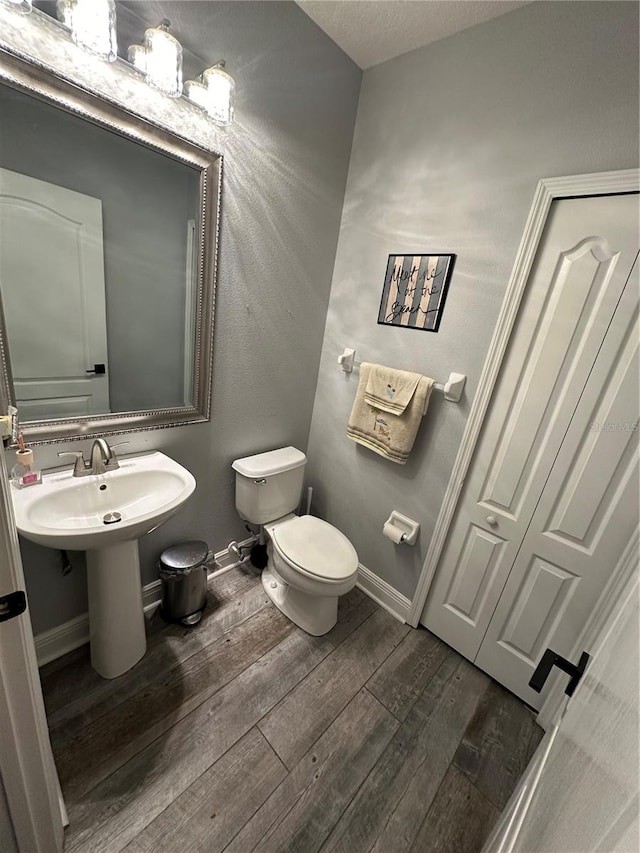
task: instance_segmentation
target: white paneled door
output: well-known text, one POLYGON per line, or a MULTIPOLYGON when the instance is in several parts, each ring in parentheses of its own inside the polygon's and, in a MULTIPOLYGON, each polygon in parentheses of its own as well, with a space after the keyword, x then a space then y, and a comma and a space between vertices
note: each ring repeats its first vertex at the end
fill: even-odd
POLYGON ((100 200, 50 183, 0 168, 0 286, 8 338, 16 402, 23 421, 102 414, 110 412, 108 378, 102 207, 100 200), (100 364, 96 373, 88 373, 100 364))
POLYGON ((526 684, 547 646, 565 656, 572 657, 574 644, 621 560, 625 548, 637 527, 640 514, 638 487, 638 357, 639 339, 638 316, 638 279, 633 275, 605 339, 522 543, 477 656, 476 664, 534 706, 541 700, 526 684))
POLYGON ((637 269, 631 274, 638 255, 638 196, 632 194, 554 200, 501 372, 422 618, 424 625, 532 705, 539 708, 544 699, 529 689, 527 682, 546 647, 569 656, 636 525, 638 480, 637 269))

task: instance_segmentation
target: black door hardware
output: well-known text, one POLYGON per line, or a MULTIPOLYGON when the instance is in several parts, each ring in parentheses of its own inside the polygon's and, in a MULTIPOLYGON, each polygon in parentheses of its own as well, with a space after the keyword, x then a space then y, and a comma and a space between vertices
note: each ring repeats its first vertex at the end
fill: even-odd
POLYGON ((552 650, 548 648, 544 653, 529 682, 529 686, 534 690, 540 694, 544 686, 553 666, 557 666, 564 672, 571 676, 564 693, 568 696, 572 696, 585 670, 590 657, 588 653, 583 652, 577 665, 572 663, 552 650))
POLYGON ((104 375, 106 372, 106 367, 104 363, 98 363, 94 365, 94 369, 90 370, 86 370, 85 373, 89 374, 104 375))
POLYGON ((26 609, 26 596, 24 591, 17 591, 4 596, 0 597, 0 622, 6 621, 22 614, 26 609))

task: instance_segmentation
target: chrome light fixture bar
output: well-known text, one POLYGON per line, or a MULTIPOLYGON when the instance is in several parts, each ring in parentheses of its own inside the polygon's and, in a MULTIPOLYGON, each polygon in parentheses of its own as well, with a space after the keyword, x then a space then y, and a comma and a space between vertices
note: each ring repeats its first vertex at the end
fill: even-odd
POLYGON ((3 3, 8 6, 27 14, 32 11, 32 0, 2 0, 3 3))

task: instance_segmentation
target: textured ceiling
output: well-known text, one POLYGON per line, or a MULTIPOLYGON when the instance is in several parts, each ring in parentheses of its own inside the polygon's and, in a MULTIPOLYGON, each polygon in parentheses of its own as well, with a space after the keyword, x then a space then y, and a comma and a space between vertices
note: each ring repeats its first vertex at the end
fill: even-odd
POLYGON ((298 4, 360 68, 365 69, 412 50, 434 42, 525 5, 529 0, 514 2, 510 0, 295 0, 298 4))

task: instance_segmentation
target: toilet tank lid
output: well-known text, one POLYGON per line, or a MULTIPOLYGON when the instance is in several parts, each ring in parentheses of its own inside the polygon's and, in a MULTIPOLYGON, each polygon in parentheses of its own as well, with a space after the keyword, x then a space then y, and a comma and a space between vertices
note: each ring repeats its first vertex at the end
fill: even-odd
POLYGON ((231 466, 235 471, 246 477, 253 478, 265 477, 300 467, 306 463, 306 457, 304 453, 294 447, 290 446, 242 458, 234 461, 231 466))

